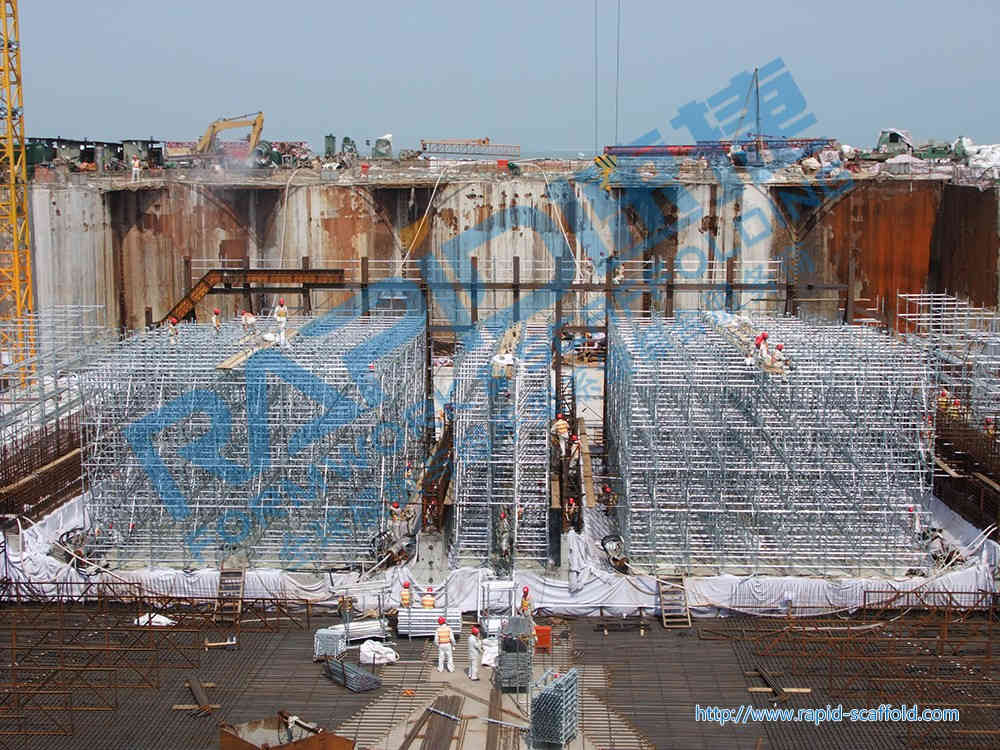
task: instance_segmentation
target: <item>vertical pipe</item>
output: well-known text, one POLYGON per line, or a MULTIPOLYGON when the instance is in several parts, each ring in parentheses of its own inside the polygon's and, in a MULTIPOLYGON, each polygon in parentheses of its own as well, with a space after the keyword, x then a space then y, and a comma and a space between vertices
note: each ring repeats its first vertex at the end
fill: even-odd
POLYGON ((478 321, 478 258, 473 255, 470 259, 470 271, 471 275, 470 284, 470 320, 472 325, 476 325, 478 321))
MULTIPOLYGON (((307 315, 312 315, 311 292, 309 283, 303 283, 302 286, 302 295, 301 293, 303 312, 307 315)), ((311 262, 310 260, 310 256, 306 255, 301 258, 301 266, 303 270, 309 270, 311 262)))
POLYGON ((362 305, 361 314, 366 315, 369 311, 369 291, 368 287, 369 283, 369 259, 366 255, 361 258, 361 282, 362 286, 361 291, 362 305))
POLYGON ((513 322, 516 323, 520 321, 520 257, 515 255, 512 259, 513 263, 513 283, 512 288, 513 306, 513 322))

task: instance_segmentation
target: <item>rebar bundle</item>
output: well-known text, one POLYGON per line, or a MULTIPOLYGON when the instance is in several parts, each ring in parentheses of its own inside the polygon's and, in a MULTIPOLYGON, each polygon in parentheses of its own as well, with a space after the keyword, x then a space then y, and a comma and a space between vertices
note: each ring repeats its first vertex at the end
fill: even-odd
POLYGON ((459 559, 478 563, 489 559, 546 561, 548 557, 548 434, 551 356, 550 333, 547 327, 518 324, 504 332, 477 327, 455 367, 454 401, 455 417, 455 467, 453 483, 456 513, 454 551, 459 559))
POLYGON ((83 465, 92 490, 90 510, 99 547, 149 564, 210 565, 239 551, 252 564, 294 568, 362 563, 374 558, 373 539, 387 528, 388 507, 394 499, 406 505, 404 473, 408 463, 419 464, 424 458, 425 330, 424 313, 401 316, 290 318, 287 341, 282 347, 270 322, 258 321, 256 331, 228 321, 217 333, 212 325, 184 323, 139 334, 122 341, 83 376, 85 427, 91 435, 83 465))
POLYGON ((806 323, 792 318, 745 319, 718 313, 697 319, 614 320, 609 334, 607 439, 610 459, 625 487, 617 518, 632 562, 678 571, 829 572, 876 570, 897 573, 927 566, 928 558, 918 549, 919 499, 929 487, 932 435, 927 426, 933 410, 931 370, 923 351, 869 328, 806 323), (782 367, 764 367, 755 359, 753 335, 748 350, 738 333, 742 325, 752 332, 768 332, 771 351, 781 342, 788 359, 782 367))

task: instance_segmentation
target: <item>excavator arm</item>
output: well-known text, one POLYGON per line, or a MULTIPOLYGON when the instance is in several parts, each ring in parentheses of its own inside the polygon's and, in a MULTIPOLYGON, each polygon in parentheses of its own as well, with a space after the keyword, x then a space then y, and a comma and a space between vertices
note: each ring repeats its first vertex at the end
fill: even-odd
POLYGON ((251 153, 259 141, 263 126, 263 113, 259 112, 254 115, 250 114, 232 118, 225 118, 214 121, 199 140, 194 152, 201 155, 209 154, 214 150, 216 137, 221 131, 242 127, 252 127, 249 142, 249 148, 251 153))

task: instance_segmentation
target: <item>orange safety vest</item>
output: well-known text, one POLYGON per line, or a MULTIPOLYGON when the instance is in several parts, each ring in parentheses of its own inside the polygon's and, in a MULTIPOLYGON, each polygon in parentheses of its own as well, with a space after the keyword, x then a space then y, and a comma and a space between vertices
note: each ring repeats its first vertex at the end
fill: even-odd
POLYGON ((453 637, 452 632, 449 626, 446 624, 438 627, 436 632, 437 634, 437 641, 439 645, 452 643, 453 637))
POLYGON ((410 607, 411 601, 411 594, 409 589, 402 589, 400 594, 400 598, 401 606, 406 607, 410 607))
POLYGON ((422 598, 421 603, 424 608, 434 608, 435 604, 435 597, 431 594, 425 594, 422 598))

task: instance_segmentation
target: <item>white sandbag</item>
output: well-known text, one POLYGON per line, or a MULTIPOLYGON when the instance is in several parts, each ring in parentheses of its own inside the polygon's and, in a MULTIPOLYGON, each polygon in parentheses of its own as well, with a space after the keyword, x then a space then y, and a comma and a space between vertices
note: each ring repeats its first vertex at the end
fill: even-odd
POLYGON ((376 665, 393 663, 399 660, 399 655, 394 649, 377 641, 371 640, 365 640, 360 647, 360 652, 359 661, 362 666, 376 664, 376 665))
POLYGON ((151 626, 168 627, 177 624, 174 620, 159 614, 144 613, 134 620, 135 626, 151 626))
POLYGON ((497 662, 499 651, 499 642, 497 637, 486 638, 482 640, 483 650, 481 665, 484 666, 495 667, 497 662))

